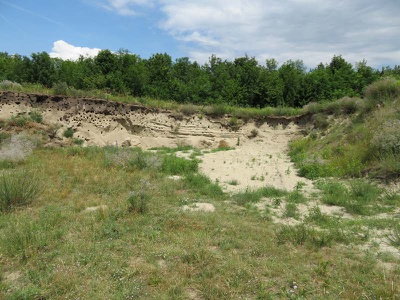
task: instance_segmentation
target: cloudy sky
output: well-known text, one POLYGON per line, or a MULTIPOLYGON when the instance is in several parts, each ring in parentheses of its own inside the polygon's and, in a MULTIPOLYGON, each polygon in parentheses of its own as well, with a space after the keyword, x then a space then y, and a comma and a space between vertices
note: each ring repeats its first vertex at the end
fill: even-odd
POLYGON ((276 58, 281 64, 289 59, 302 59, 309 68, 315 67, 319 62, 328 63, 334 55, 342 55, 347 60, 353 63, 366 59, 369 65, 376 67, 400 64, 400 0, 0 0, 0 52, 16 53, 28 55, 34 52, 46 51, 53 56, 68 59, 75 59, 81 55, 96 55, 100 48, 115 51, 124 48, 146 59, 155 53, 169 53, 173 58, 188 57, 201 63, 206 62, 212 53, 227 60, 246 55, 255 56, 261 64, 268 58, 276 58))

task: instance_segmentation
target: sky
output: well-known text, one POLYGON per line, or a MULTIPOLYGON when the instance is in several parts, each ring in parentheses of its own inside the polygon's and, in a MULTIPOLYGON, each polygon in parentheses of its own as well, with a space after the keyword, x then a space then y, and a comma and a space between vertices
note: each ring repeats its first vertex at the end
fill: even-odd
POLYGON ((223 59, 231 60, 247 55, 255 58, 262 64, 268 59, 274 58, 281 64, 288 60, 302 59, 308 68, 315 68, 320 62, 329 63, 334 55, 341 55, 348 61, 354 64, 365 59, 369 65, 375 67, 400 65, 400 0, 0 0, 0 52, 16 53, 29 56, 33 53, 46 51, 53 57, 59 57, 65 59, 77 59, 79 55, 94 56, 102 49, 114 51, 125 49, 144 58, 148 58, 155 53, 168 53, 173 59, 187 57, 202 64, 208 61, 209 57, 214 54, 223 59))

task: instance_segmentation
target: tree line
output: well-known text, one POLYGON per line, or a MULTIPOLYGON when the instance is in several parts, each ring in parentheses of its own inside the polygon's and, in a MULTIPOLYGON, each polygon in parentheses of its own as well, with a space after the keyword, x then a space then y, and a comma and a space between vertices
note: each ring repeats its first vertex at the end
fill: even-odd
POLYGON ((51 58, 47 52, 33 53, 30 57, 0 52, 0 81, 8 80, 20 83, 38 83, 50 88, 60 83, 79 90, 101 90, 116 94, 131 95, 137 97, 149 97, 167 100, 173 100, 179 103, 208 104, 216 104, 223 103, 246 107, 284 106, 299 107, 311 102, 318 102, 337 99, 346 96, 362 96, 364 88, 371 83, 384 76, 392 76, 400 78, 400 66, 382 68, 378 70, 368 66, 365 60, 352 65, 339 55, 332 58, 329 64, 320 63, 316 68, 307 70, 302 60, 289 60, 281 65, 274 59, 267 59, 263 66, 255 58, 246 56, 227 61, 212 55, 206 63, 202 65, 191 61, 186 57, 174 60, 167 54, 156 53, 146 60, 124 49, 115 53, 108 50, 101 50, 96 57, 81 57, 75 61, 51 58))

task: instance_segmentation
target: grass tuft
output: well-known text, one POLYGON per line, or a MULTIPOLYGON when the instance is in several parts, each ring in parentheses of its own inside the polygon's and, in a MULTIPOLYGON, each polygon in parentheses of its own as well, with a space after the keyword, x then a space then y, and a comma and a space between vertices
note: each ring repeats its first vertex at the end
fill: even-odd
POLYGON ((16 207, 25 206, 31 203, 39 196, 42 191, 42 186, 40 181, 37 175, 30 172, 26 170, 10 170, 12 171, 3 172, 0 176, 0 211, 5 212, 10 211, 16 207))

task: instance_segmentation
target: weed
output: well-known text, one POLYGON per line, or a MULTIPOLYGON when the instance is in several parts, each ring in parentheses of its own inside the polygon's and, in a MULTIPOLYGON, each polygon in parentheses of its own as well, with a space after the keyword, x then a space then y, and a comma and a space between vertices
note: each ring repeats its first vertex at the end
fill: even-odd
POLYGON ((257 129, 252 129, 250 133, 250 137, 249 135, 250 138, 254 138, 258 136, 259 133, 257 129))
POLYGON ((388 238, 391 244, 392 245, 400 249, 400 224, 396 225, 398 226, 394 226, 394 227, 391 234, 389 234, 388 238))
POLYGON ((37 123, 42 123, 43 121, 43 116, 40 112, 36 110, 31 110, 33 111, 29 112, 29 116, 31 120, 37 123))
POLYGON ((354 180, 350 182, 350 189, 338 182, 325 181, 317 183, 317 185, 323 192, 322 202, 329 205, 343 206, 349 213, 362 215, 369 214, 374 210, 379 209, 377 200, 381 193, 381 190, 374 185, 363 180, 354 180), (372 208, 369 204, 375 202, 372 208))
POLYGON ((236 117, 232 117, 228 122, 228 125, 232 130, 237 131, 239 128, 240 127, 238 119, 236 117))
POLYGON ((278 244, 282 244, 288 242, 298 245, 303 245, 310 239, 313 234, 313 230, 302 224, 299 225, 293 226, 283 226, 276 230, 275 233, 278 244))
POLYGON ((21 115, 14 117, 14 116, 10 118, 10 120, 8 122, 9 125, 20 127, 25 127, 27 124, 29 120, 27 116, 25 115, 21 115))
POLYGON ((180 110, 184 115, 189 116, 195 114, 198 110, 196 106, 192 104, 189 104, 181 106, 180 110))
POLYGON ((230 149, 228 142, 227 142, 224 140, 220 140, 219 142, 218 149, 226 150, 230 149))
POLYGON ((79 145, 77 146, 82 146, 84 144, 84 140, 83 139, 75 138, 73 140, 74 144, 79 145))
POLYGON ((161 171, 166 174, 171 175, 183 175, 197 172, 198 170, 198 161, 196 160, 188 160, 184 158, 177 157, 174 155, 166 155, 163 159, 161 166, 161 171))
POLYGON ((9 211, 17 207, 22 206, 28 205, 38 197, 42 191, 42 187, 37 175, 25 170, 20 170, 16 171, 12 171, 4 172, 0 175, 0 211, 4 212, 9 211))
POLYGON ((294 203, 290 202, 286 204, 284 214, 283 212, 283 217, 287 218, 291 218, 298 219, 299 215, 298 208, 297 210, 297 205, 294 203))
POLYGON ((140 190, 138 191, 131 191, 129 195, 127 200, 128 204, 128 211, 130 212, 142 214, 146 213, 148 210, 148 202, 150 198, 149 193, 148 191, 150 187, 150 183, 149 182, 145 180, 141 180, 140 185, 140 190))
POLYGON ((309 214, 305 217, 305 221, 308 222, 313 223, 317 225, 322 226, 329 224, 331 222, 331 218, 327 215, 323 214, 318 206, 315 206, 309 210, 309 214))
POLYGON ((71 128, 69 128, 65 130, 63 134, 64 137, 67 138, 72 138, 74 134, 74 130, 71 128))
POLYGON ((221 197, 224 194, 221 189, 218 183, 212 183, 209 178, 204 176, 205 175, 190 173, 185 176, 185 177, 183 181, 184 185, 184 188, 186 188, 191 190, 197 194, 215 198, 221 197))
POLYGON ((234 179, 236 180, 232 180, 228 181, 228 184, 231 185, 235 186, 239 185, 239 184, 238 180, 234 179))

